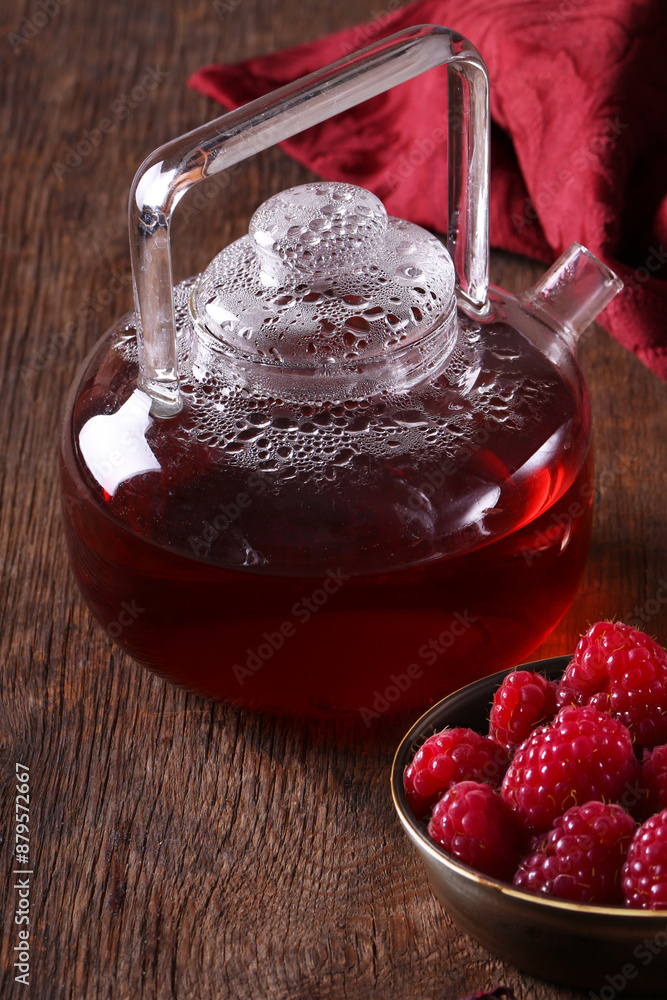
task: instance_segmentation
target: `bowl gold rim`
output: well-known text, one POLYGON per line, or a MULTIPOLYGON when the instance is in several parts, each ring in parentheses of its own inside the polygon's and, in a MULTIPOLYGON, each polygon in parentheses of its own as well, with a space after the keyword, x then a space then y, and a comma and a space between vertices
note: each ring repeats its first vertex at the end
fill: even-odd
POLYGON ((407 762, 407 757, 416 739, 424 735, 422 729, 427 722, 438 716, 445 704, 462 692, 476 685, 483 686, 494 680, 501 681, 504 676, 516 669, 562 672, 572 656, 564 655, 524 663, 479 679, 457 689, 433 705, 418 718, 401 740, 393 758, 390 780, 393 803, 402 826, 413 844, 426 853, 436 862, 472 882, 484 886, 508 898, 514 898, 523 903, 558 911, 575 912, 600 917, 606 916, 617 919, 641 920, 648 924, 659 922, 664 927, 667 917, 667 910, 648 910, 575 903, 553 899, 522 891, 500 881, 484 875, 464 864, 453 859, 427 837, 412 814, 407 803, 403 786, 403 772, 407 762))

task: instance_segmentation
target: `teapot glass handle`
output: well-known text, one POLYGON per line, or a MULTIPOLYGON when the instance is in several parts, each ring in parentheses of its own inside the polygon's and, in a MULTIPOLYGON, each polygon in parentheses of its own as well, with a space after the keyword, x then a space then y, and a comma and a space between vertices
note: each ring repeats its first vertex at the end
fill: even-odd
POLYGON ((409 28, 277 90, 160 147, 145 160, 135 176, 130 195, 129 226, 137 321, 141 385, 153 400, 152 413, 167 417, 180 411, 177 346, 174 312, 170 231, 171 215, 183 195, 197 183, 283 140, 437 66, 448 64, 448 155, 449 161, 447 245, 456 269, 458 298, 468 311, 484 312, 488 285, 488 80, 484 62, 470 42, 457 33, 434 24, 409 28))

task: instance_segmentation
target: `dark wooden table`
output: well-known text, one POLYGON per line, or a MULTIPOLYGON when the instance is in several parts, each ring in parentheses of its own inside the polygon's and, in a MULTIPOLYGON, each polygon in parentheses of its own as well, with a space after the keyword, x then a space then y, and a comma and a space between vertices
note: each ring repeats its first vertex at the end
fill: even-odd
MULTIPOLYGON (((388 789, 389 763, 406 720, 398 720, 375 737, 355 725, 298 723, 241 712, 182 693, 123 657, 90 618, 68 571, 57 499, 57 434, 66 392, 80 361, 107 326, 131 305, 126 218, 126 199, 136 166, 157 145, 220 113, 184 83, 198 65, 272 51, 370 17, 371 0, 303 6, 296 0, 274 5, 268 0, 149 0, 143 3, 4 0, 0 14, 2 132, 0 203, 0 269, 2 446, 0 785, 0 891, 3 895, 0 995, 41 998, 335 998, 339 1000, 451 998, 506 982, 522 1000, 564 1000, 574 995, 506 967, 457 930, 435 902, 394 815, 388 789), (15 762, 30 767, 32 875, 30 986, 13 982, 16 892, 12 887, 15 762), (78 160, 67 151, 110 116, 114 128, 78 160), (158 82, 121 118, 116 107, 148 74, 158 82)), ((667 639, 667 606, 656 597, 666 578, 665 435, 666 387, 598 328, 586 337, 580 356, 592 393, 601 492, 586 576, 570 612, 538 654, 569 652, 588 622, 602 616, 645 614, 647 630, 667 639)), ((177 278, 201 269, 220 248, 244 232, 251 212, 265 195, 307 179, 308 174, 275 148, 236 174, 226 194, 207 212, 176 216, 177 278)), ((540 267, 495 254, 493 279, 514 290, 531 284, 540 267)))

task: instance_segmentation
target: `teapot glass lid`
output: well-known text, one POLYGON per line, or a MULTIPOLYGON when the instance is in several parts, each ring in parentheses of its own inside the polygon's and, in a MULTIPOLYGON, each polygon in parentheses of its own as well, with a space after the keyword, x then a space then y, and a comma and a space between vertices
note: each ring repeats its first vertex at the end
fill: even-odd
POLYGON ((330 377, 334 381, 372 367, 391 365, 419 345, 429 354, 428 345, 437 339, 437 356, 444 361, 456 337, 455 271, 450 255, 440 241, 417 225, 388 216, 382 202, 369 191, 349 184, 313 182, 277 194, 260 206, 251 218, 248 234, 223 250, 197 280, 190 302, 197 333, 211 353, 221 353, 247 367, 250 362, 281 374, 330 377))

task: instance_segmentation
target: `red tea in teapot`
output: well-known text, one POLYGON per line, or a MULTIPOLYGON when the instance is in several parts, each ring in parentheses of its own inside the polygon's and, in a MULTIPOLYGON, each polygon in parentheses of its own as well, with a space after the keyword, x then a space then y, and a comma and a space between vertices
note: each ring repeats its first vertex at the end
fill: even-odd
POLYGON ((229 390, 224 426, 197 416, 216 380, 185 384, 186 407, 171 420, 151 419, 140 405, 118 455, 118 468, 106 469, 108 492, 96 481, 81 454, 82 431, 117 384, 132 385, 137 371, 133 336, 118 334, 118 350, 102 365, 91 364, 63 440, 63 500, 72 565, 88 605, 116 642, 134 658, 175 682, 237 704, 289 712, 357 712, 369 723, 384 711, 418 707, 475 678, 520 661, 548 634, 570 603, 582 571, 588 546, 593 470, 587 455, 588 414, 565 379, 525 337, 501 323, 481 328, 468 320, 452 359, 436 382, 412 393, 408 410, 389 392, 370 399, 299 406, 229 390), (137 438, 148 451, 139 450, 138 474, 122 465, 138 452, 137 438))

